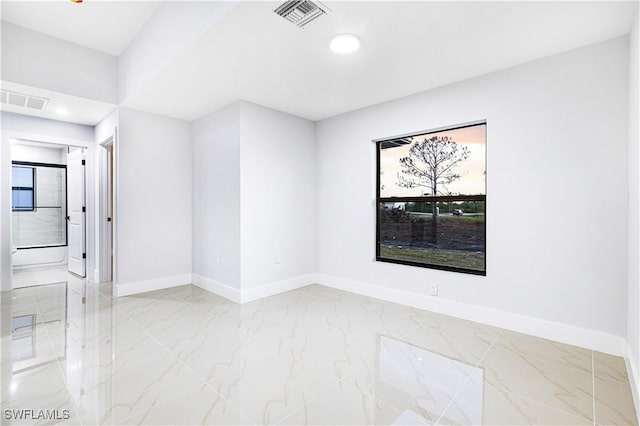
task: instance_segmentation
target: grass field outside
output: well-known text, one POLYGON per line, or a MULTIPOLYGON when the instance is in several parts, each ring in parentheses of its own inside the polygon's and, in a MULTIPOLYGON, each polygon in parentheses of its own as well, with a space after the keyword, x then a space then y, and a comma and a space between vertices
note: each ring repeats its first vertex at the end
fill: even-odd
POLYGON ((409 261, 446 266, 450 266, 483 271, 485 268, 485 252, 475 252, 460 250, 450 250, 430 248, 421 248, 397 246, 380 245, 380 257, 384 258, 409 261))
MULTIPOLYGON (((480 224, 484 223, 485 219, 485 214, 466 214, 462 216, 445 215, 441 214, 442 215, 438 215, 438 221, 443 222, 455 221, 455 223, 470 224, 480 224)), ((432 213, 407 212, 408 215, 418 218, 422 218, 424 219, 431 220, 432 216, 432 213)))

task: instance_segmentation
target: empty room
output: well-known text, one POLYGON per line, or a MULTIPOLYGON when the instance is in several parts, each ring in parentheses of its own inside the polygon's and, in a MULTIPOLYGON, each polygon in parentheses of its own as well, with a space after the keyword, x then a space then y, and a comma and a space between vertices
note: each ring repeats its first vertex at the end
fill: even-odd
POLYGON ((640 67, 639 1, 191 1, 1 1, 0 208, 0 413, 2 424, 134 425, 263 424, 306 425, 638 425, 640 402, 640 67))

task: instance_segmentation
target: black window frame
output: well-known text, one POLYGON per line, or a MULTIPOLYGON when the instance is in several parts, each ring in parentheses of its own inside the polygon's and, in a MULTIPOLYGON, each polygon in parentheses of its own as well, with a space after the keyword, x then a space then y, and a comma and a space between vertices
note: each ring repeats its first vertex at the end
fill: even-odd
MULTIPOLYGON (((376 144, 376 198, 375 202, 376 214, 376 234, 375 261, 383 262, 454 272, 483 276, 487 275, 486 260, 487 250, 486 227, 487 220, 486 187, 485 179, 485 195, 477 195, 432 196, 392 197, 381 197, 380 190, 381 182, 380 177, 381 147, 383 143, 392 144, 396 141, 400 144, 406 144, 408 138, 481 125, 485 125, 485 145, 487 120, 480 120, 473 122, 406 134, 394 137, 379 138, 372 141, 376 144), (449 202, 454 201, 479 201, 484 202, 484 261, 482 270, 438 264, 390 258, 381 256, 381 205, 385 203, 422 202, 428 203, 449 202)), ((485 165, 486 163, 486 150, 485 152, 485 165)))
POLYGON ((35 167, 22 164, 20 164, 17 162, 12 162, 12 173, 14 168, 22 168, 31 170, 32 180, 32 187, 12 186, 12 212, 32 212, 36 210, 36 198, 35 194, 36 188, 36 176, 35 167), (31 191, 31 208, 19 207, 16 208, 13 204, 13 191, 31 191))

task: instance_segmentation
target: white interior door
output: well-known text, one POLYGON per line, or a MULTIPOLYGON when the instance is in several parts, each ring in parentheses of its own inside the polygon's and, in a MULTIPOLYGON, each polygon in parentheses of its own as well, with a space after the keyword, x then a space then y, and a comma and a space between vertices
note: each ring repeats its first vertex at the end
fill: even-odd
POLYGON ((67 207, 68 215, 67 219, 68 223, 68 271, 84 278, 86 274, 85 228, 85 172, 84 149, 76 149, 68 154, 67 159, 67 207))

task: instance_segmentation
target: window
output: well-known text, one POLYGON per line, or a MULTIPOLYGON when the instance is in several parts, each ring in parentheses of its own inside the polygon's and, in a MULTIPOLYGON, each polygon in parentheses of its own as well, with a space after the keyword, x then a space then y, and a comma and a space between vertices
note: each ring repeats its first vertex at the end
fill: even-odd
POLYGON ((35 172, 34 167, 12 166, 12 211, 33 211, 35 204, 34 190, 35 172))
POLYGON ((67 245, 66 195, 66 166, 58 164, 12 161, 12 243, 18 250, 40 247, 54 247, 67 245))
POLYGON ((479 122, 470 124, 405 136, 377 140, 377 229, 376 260, 480 275, 486 275, 486 122, 479 122))

